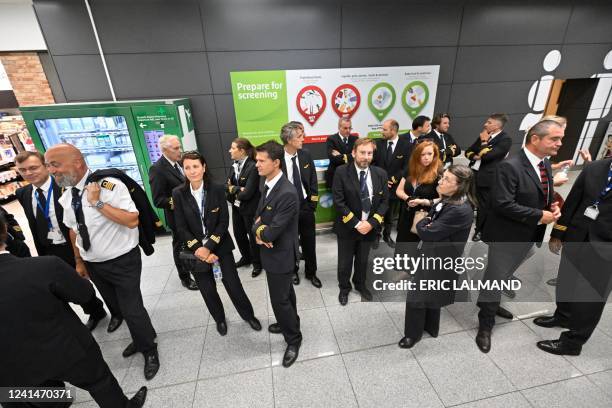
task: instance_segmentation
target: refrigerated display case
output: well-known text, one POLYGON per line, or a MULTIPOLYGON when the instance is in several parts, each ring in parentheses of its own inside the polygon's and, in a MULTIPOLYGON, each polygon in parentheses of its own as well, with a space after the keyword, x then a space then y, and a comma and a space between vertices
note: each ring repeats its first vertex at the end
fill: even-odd
MULTIPOLYGON (((151 193, 148 181, 148 171, 152 163, 162 156, 158 148, 158 140, 163 135, 170 134, 178 136, 185 149, 196 149, 195 132, 191 112, 191 107, 188 99, 159 100, 64 104, 23 107, 21 111, 36 147, 42 152, 57 144, 64 143, 72 144, 81 150, 89 167, 93 170, 105 168, 117 168, 122 170, 141 185, 151 200, 151 193)), ((157 210, 158 216, 165 222, 163 211, 157 210)))

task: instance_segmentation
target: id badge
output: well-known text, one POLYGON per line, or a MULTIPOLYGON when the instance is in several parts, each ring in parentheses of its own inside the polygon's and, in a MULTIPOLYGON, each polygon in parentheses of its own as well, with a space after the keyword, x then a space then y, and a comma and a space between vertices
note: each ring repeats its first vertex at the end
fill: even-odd
POLYGON ((58 230, 54 229, 52 229, 48 232, 47 239, 48 239, 54 242, 58 241, 63 237, 58 230))
POLYGON ((589 218, 593 220, 596 220, 599 214, 599 211, 597 206, 590 206, 585 209, 584 215, 589 218))
POLYGON ((239 207, 240 207, 241 202, 239 201, 241 200, 236 199, 234 202, 234 206, 238 208, 239 207))

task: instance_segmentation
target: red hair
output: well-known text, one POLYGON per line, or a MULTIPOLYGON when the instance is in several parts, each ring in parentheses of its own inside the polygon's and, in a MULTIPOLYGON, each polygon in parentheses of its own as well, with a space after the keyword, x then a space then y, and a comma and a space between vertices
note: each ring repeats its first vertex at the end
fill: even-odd
POLYGON ((406 178, 411 181, 415 181, 420 184, 431 184, 438 178, 439 172, 442 166, 439 150, 436 144, 430 140, 426 140, 417 144, 412 153, 409 163, 407 176, 406 178), (433 159, 429 166, 423 166, 421 163, 421 153, 428 147, 432 147, 433 151, 433 159))

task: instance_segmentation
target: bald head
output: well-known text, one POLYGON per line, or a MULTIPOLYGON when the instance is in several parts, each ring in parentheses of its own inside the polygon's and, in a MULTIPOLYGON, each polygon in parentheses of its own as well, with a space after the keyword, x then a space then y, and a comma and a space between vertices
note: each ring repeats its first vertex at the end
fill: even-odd
POLYGON ((76 185, 84 176, 88 169, 84 158, 80 150, 71 144, 59 144, 50 148, 45 154, 45 160, 50 172, 55 178, 57 183, 62 187, 71 187, 76 185))

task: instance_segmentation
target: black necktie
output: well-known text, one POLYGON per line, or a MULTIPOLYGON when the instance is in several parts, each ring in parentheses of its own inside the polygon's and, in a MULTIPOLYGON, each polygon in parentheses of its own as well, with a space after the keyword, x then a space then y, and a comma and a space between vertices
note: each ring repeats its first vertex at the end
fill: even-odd
POLYGON ((393 146, 393 142, 389 140, 386 153, 386 163, 388 166, 391 162, 393 152, 392 148, 393 146))
POLYGON ((292 170, 293 174, 292 175, 293 183, 295 187, 298 194, 299 200, 300 201, 302 201, 303 197, 302 186, 300 178, 299 169, 297 165, 297 153, 296 155, 292 157, 292 170))
POLYGON ((183 174, 180 169, 177 163, 176 164, 175 162, 174 167, 177 173, 180 177, 183 181, 184 179, 184 178, 183 174))
POLYGON ((360 190, 362 206, 362 210, 369 213, 371 209, 371 203, 369 195, 369 191, 367 185, 366 171, 362 170, 360 172, 360 190))
POLYGON ((343 141, 346 146, 348 146, 348 139, 349 141, 348 137, 343 137, 343 141))
POLYGON ((41 188, 37 188, 36 192, 37 194, 36 219, 36 231, 40 241, 48 245, 48 244, 52 243, 48 240, 49 224, 47 218, 45 217, 43 209, 46 208, 47 201, 45 197, 44 192, 41 188))
POLYGON ((87 251, 91 246, 90 239, 87 227, 85 223, 80 193, 79 189, 75 187, 72 187, 72 207, 75 214, 76 220, 78 225, 77 228, 82 240, 83 248, 87 251))

